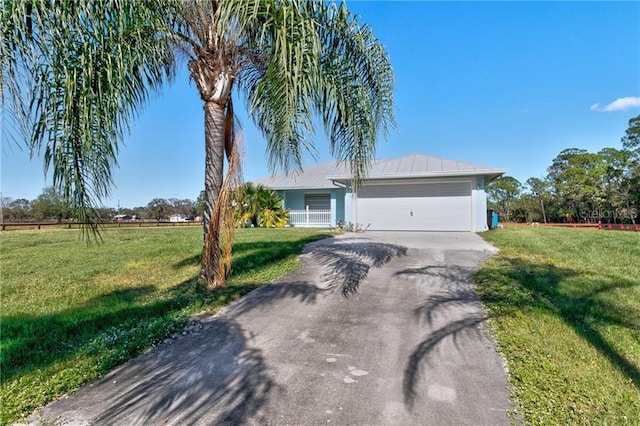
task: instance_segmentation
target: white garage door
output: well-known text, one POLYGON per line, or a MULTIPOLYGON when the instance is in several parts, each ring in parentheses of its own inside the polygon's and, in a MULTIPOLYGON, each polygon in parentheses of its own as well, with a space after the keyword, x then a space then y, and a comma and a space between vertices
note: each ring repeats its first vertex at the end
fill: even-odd
POLYGON ((357 212, 357 222, 365 226, 370 224, 370 230, 410 230, 433 231, 470 231, 472 227, 471 182, 444 182, 442 183, 364 186, 358 191, 357 212))

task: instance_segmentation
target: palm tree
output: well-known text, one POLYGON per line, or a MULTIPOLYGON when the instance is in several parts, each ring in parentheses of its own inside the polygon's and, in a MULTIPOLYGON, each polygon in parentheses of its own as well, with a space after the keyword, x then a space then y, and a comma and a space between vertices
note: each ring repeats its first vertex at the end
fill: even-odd
POLYGON ((31 0, 4 0, 2 36, 2 103, 9 107, 12 123, 27 133, 31 150, 44 150, 45 166, 53 166, 54 184, 81 210, 84 223, 92 222, 95 203, 108 194, 119 141, 124 131, 150 94, 172 78, 179 62, 176 54, 183 55, 204 105, 205 153, 205 190, 204 245, 200 277, 210 288, 222 285, 229 270, 232 217, 230 195, 240 182, 238 128, 233 112, 233 93, 246 99, 251 118, 267 138, 269 167, 289 170, 300 167, 303 151, 313 151, 314 118, 321 118, 335 157, 350 164, 355 185, 359 184, 373 158, 378 137, 393 124, 393 75, 388 57, 368 26, 360 24, 344 5, 337 6, 318 0, 225 0, 185 0, 138 2, 80 0, 68 3, 31 0), (224 174, 225 157, 229 168, 224 174))

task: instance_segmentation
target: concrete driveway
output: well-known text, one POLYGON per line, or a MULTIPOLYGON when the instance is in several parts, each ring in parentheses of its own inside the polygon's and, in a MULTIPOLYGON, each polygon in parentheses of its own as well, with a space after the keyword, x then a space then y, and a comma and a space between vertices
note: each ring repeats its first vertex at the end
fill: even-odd
POLYGON ((368 232, 360 234, 348 234, 310 244, 301 258, 304 266, 275 284, 258 289, 215 316, 204 316, 192 332, 162 345, 76 392, 45 407, 32 422, 55 421, 69 425, 92 424, 127 425, 221 424, 276 425, 508 425, 506 410, 510 408, 504 364, 485 330, 486 318, 469 278, 494 249, 473 233, 424 233, 368 232))

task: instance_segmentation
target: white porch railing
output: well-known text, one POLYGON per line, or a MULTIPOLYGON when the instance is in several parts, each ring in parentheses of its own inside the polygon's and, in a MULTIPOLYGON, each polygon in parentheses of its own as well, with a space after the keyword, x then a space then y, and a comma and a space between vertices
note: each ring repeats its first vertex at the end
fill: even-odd
POLYGON ((305 227, 327 227, 331 226, 331 211, 328 209, 309 209, 308 207, 304 210, 289 210, 289 223, 294 226, 305 227))

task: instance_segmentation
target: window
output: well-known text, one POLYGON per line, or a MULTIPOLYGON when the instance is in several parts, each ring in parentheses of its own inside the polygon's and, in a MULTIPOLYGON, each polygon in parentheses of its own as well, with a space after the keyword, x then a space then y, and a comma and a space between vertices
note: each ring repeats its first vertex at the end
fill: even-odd
POLYGON ((307 205, 310 210, 330 210, 331 206, 330 193, 314 193, 312 194, 305 194, 304 197, 305 209, 307 205))

